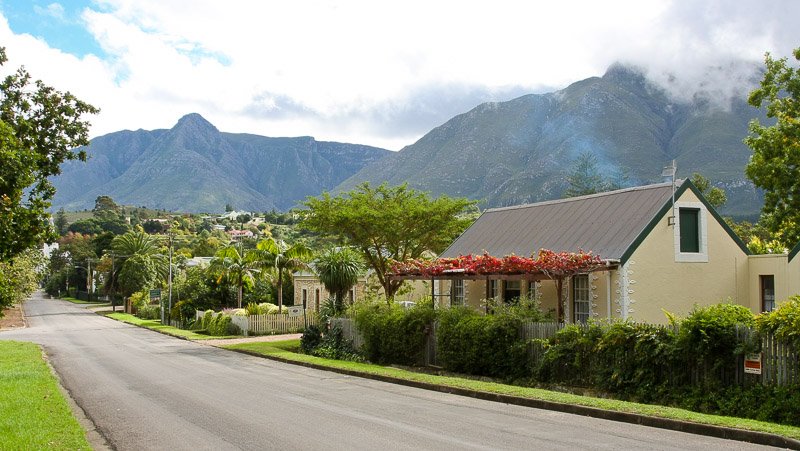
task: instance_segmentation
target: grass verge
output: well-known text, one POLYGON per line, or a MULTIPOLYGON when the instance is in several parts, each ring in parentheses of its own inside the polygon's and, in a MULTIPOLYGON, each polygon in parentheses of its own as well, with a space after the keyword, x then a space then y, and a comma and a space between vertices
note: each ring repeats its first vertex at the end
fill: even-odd
POLYGON ((92 301, 92 302, 80 300, 72 297, 66 296, 60 298, 59 299, 68 301, 69 302, 76 304, 87 304, 98 305, 98 306, 102 305, 111 306, 111 304, 109 303, 104 304, 100 302, 96 301, 92 301))
POLYGON ((116 313, 109 311, 102 311, 97 313, 116 320, 151 329, 170 335, 183 338, 190 340, 203 340, 227 338, 236 338, 236 336, 211 336, 203 334, 199 334, 192 331, 161 324, 160 320, 147 320, 141 319, 133 315, 125 313, 116 313))
POLYGON ((311 363, 328 367, 355 371, 413 381, 478 391, 567 404, 586 406, 612 411, 625 412, 690 422, 748 430, 778 435, 800 441, 800 428, 741 418, 704 414, 677 408, 582 396, 533 388, 523 387, 453 377, 426 374, 378 365, 325 359, 294 352, 299 348, 299 339, 277 342, 258 342, 221 346, 227 349, 248 351, 266 355, 271 355, 294 361, 311 363))
POLYGON ((3 449, 38 449, 51 448, 91 450, 82 428, 74 417, 49 368, 42 356, 42 352, 36 344, 11 341, 0 341, 0 421, 0 434, 3 449))

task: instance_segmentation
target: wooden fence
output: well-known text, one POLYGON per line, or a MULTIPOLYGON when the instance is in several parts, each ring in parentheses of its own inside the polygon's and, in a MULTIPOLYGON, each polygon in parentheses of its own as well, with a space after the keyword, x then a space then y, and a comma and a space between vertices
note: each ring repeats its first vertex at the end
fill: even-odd
POLYGON ((291 317, 287 314, 276 314, 254 315, 248 316, 248 332, 261 333, 295 333, 302 332, 308 325, 318 325, 318 316, 314 313, 308 312, 305 317, 301 316, 291 317))
MULTIPOLYGON (((318 325, 318 316, 312 312, 308 312, 305 316, 291 317, 287 314, 276 314, 254 315, 248 316, 232 315, 231 317, 234 323, 241 328, 243 333, 246 337, 250 333, 264 333, 285 334, 302 332, 308 325, 318 325)), ((205 312, 201 310, 196 310, 196 319, 201 321, 205 312)))

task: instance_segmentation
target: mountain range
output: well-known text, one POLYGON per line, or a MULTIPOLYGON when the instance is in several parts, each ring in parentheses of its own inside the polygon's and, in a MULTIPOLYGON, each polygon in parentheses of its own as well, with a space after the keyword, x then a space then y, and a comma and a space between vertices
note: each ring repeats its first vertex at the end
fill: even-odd
POLYGON ((678 101, 631 66, 614 65, 602 76, 582 80, 554 93, 526 95, 509 101, 485 103, 442 124, 399 152, 361 145, 317 141, 310 137, 278 138, 221 132, 196 113, 183 117, 171 130, 121 131, 93 139, 86 151, 92 156, 87 163, 71 162, 62 166, 62 174, 53 180, 58 191, 52 205, 70 210, 92 208, 97 195, 109 195, 119 204, 192 212, 219 212, 229 203, 238 209, 262 211, 274 208, 284 211, 297 205, 297 201, 328 191, 350 190, 361 182, 398 184, 408 181, 411 187, 438 194, 487 200, 481 208, 534 202, 559 198, 567 186, 565 178, 578 154, 592 152, 602 173, 615 174, 627 170, 629 186, 661 181, 662 167, 675 158, 679 177, 689 177, 697 171, 727 191, 729 200, 722 213, 740 218, 757 218, 762 198, 743 174, 751 152, 742 142, 752 118, 768 123, 762 112, 746 104, 747 91, 732 99, 719 99, 701 93, 686 101, 678 101))
POLYGON ((52 180, 57 189, 52 208, 63 207, 68 210, 91 209, 98 195, 108 195, 121 205, 131 205, 183 212, 222 212, 228 204, 238 209, 252 211, 287 210, 309 195, 315 196, 343 181, 366 165, 388 156, 391 151, 369 146, 317 141, 312 137, 272 138, 248 134, 234 134, 221 132, 198 114, 189 114, 180 119, 172 129, 147 131, 143 130, 116 132, 93 139, 86 150, 90 157, 87 163, 72 161, 62 166, 62 174, 52 180))

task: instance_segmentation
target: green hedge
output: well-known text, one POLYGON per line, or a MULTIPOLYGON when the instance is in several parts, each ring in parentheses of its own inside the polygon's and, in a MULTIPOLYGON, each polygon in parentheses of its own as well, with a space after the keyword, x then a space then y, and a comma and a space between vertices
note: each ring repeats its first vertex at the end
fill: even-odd
POLYGON ((408 309, 398 305, 374 304, 363 306, 357 310, 355 320, 363 339, 363 344, 360 350, 367 360, 374 363, 383 364, 420 365, 424 363, 425 346, 429 329, 437 316, 431 301, 419 303, 408 309))

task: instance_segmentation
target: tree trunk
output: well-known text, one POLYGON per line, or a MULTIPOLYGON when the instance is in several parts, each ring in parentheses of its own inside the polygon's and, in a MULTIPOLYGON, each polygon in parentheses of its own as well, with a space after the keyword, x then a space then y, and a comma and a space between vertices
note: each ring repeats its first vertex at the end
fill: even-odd
POLYGON ((279 272, 278 281, 278 298, 279 314, 282 314, 282 307, 283 303, 282 294, 282 270, 280 269, 277 271, 279 272))
POLYGON ((242 308, 242 300, 243 282, 243 278, 240 274, 239 278, 238 289, 238 307, 236 308, 242 308))
POLYGON ((562 298, 563 286, 563 277, 559 276, 559 277, 555 279, 557 294, 558 306, 557 310, 558 316, 558 322, 565 322, 564 315, 564 311, 563 307, 564 301, 562 298))

